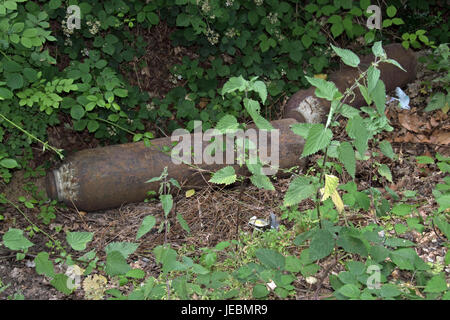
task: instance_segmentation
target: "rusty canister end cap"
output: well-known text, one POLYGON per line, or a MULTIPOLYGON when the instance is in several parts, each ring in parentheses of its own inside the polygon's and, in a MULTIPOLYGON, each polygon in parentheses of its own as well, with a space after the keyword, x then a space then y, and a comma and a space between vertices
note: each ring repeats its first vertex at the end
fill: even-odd
POLYGON ((58 192, 55 179, 55 174, 53 173, 57 170, 52 170, 47 173, 45 180, 45 186, 47 194, 48 197, 53 200, 58 200, 58 192))

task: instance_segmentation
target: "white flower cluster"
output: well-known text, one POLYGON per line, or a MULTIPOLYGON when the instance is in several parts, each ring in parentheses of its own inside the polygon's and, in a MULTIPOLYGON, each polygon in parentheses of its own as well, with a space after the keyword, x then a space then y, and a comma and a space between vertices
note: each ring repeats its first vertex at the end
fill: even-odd
POLYGON ((107 129, 107 131, 110 136, 114 136, 117 135, 117 130, 113 127, 107 126, 106 131, 107 129))
POLYGON ((264 0, 254 0, 254 1, 257 6, 261 6, 263 4, 264 0))
POLYGON ((83 48, 81 52, 83 56, 87 56, 88 58, 89 54, 89 50, 87 48, 83 48))
POLYGON ((237 34, 235 28, 231 28, 229 29, 225 32, 225 36, 229 38, 234 38, 236 35, 237 34))
POLYGON ((146 106, 147 111, 150 111, 148 112, 155 110, 155 103, 152 101, 151 103, 147 103, 146 106))
POLYGON ((234 4, 234 0, 227 0, 225 4, 226 7, 230 7, 234 4))
POLYGON ((268 18, 269 22, 272 24, 276 24, 278 21, 278 13, 274 13, 270 12, 267 18, 268 18))
POLYGON ((89 27, 89 32, 93 35, 95 35, 99 30, 100 25, 101 25, 100 21, 96 20, 95 22, 89 21, 86 22, 86 23, 90 28, 89 27))
POLYGON ((280 42, 285 39, 285 36, 281 34, 281 31, 279 30, 275 30, 274 33, 275 36, 280 42))
POLYGON ((214 45, 218 43, 219 39, 219 34, 213 30, 209 28, 208 29, 206 33, 207 38, 211 45, 214 45))
POLYGON ((66 37, 70 38, 70 37, 73 33, 74 32, 74 28, 69 28, 67 25, 68 17, 69 19, 70 15, 69 13, 66 13, 66 15, 62 22, 62 26, 63 32, 66 37))

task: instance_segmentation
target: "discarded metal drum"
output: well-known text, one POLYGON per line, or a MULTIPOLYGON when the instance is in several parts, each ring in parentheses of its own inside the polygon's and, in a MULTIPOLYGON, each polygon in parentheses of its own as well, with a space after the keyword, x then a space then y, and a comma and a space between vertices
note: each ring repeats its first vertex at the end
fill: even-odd
MULTIPOLYGON (((401 87, 416 79, 417 65, 417 59, 414 53, 410 50, 405 50, 401 44, 391 44, 384 47, 386 53, 388 58, 396 60, 406 71, 406 72, 392 64, 383 63, 378 66, 381 72, 380 78, 384 81, 387 93, 397 87, 401 87)), ((318 98, 314 95, 315 87, 310 87, 309 89, 301 90, 294 94, 288 101, 285 107, 285 118, 295 118, 298 122, 317 123, 323 122, 325 117, 328 113, 330 106, 330 102, 324 99, 318 98)), ((328 80, 334 82, 341 93, 351 86, 359 75, 361 71, 356 68, 345 66, 330 75, 328 80)), ((347 101, 346 103, 354 107, 358 108, 364 105, 365 100, 357 87, 353 101, 347 101)), ((364 72, 371 64, 375 58, 372 54, 361 57, 359 68, 364 72)))
MULTIPOLYGON (((186 188, 205 186, 211 175, 206 171, 199 171, 184 163, 177 164, 172 161, 171 155, 161 151, 164 146, 174 146, 171 137, 152 140, 152 147, 147 147, 141 142, 109 146, 100 148, 83 150, 67 158, 59 168, 48 173, 46 179, 46 187, 48 196, 52 199, 56 199, 80 210, 90 211, 115 207, 127 203, 144 201, 149 190, 159 191, 159 182, 145 183, 151 178, 160 176, 166 166, 168 169, 168 178, 174 178, 186 188)), ((290 130, 290 125, 297 122, 293 119, 284 119, 271 122, 272 126, 279 131, 278 145, 271 134, 267 133, 267 142, 264 146, 258 139, 258 152, 264 151, 268 157, 272 150, 272 145, 279 148, 278 152, 280 168, 288 168, 298 165, 302 165, 303 160, 299 160, 304 144, 304 140, 290 130)), ((212 163, 208 164, 200 163, 195 165, 202 169, 214 172, 227 165, 224 159, 224 164, 212 163)), ((201 153, 205 155, 205 148, 209 147, 208 139, 202 140, 201 153)), ((194 146, 194 134, 186 134, 186 138, 194 146)), ((188 154, 190 159, 194 160, 191 150, 188 154)), ((254 129, 259 138, 260 130, 254 129)), ((234 168, 240 168, 234 161, 234 168)))

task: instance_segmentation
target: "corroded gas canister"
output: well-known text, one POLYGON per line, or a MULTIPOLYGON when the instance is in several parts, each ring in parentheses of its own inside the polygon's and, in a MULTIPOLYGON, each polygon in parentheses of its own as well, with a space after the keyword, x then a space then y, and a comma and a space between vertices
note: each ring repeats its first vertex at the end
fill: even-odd
MULTIPOLYGON (((383 63, 379 65, 380 73, 380 77, 384 82, 387 92, 394 90, 397 87, 402 87, 408 83, 415 80, 417 71, 417 59, 413 51, 404 49, 401 44, 391 44, 384 47, 386 53, 388 58, 396 60, 407 72, 403 71, 394 65, 387 63, 383 63)), ((298 122, 317 123, 323 122, 325 117, 329 110, 330 106, 330 101, 315 97, 315 86, 310 88, 298 91, 289 99, 285 107, 284 118, 295 118, 298 122)), ((365 71, 375 59, 373 54, 371 54, 360 58, 359 69, 345 66, 331 74, 328 80, 334 82, 341 93, 351 86, 359 75, 361 71, 365 71)), ((365 101, 358 88, 355 91, 355 96, 353 100, 346 103, 356 108, 363 106, 365 101)))
MULTIPOLYGON (((80 210, 90 211, 115 207, 127 203, 144 201, 148 190, 159 191, 159 182, 146 183, 146 181, 161 174, 166 166, 168 169, 168 177, 175 179, 186 188, 195 187, 205 185, 210 176, 208 172, 195 170, 192 166, 183 163, 177 164, 172 161, 171 155, 162 152, 163 146, 172 146, 171 137, 152 140, 152 147, 147 147, 141 142, 109 146, 100 148, 83 150, 67 158, 59 168, 48 173, 46 179, 46 187, 48 196, 52 199, 56 199, 80 210)), ((271 122, 272 126, 279 131, 279 168, 288 168, 298 165, 302 166, 304 160, 299 160, 304 144, 304 140, 290 130, 290 125, 297 122, 293 119, 283 119, 271 122)), ((199 168, 214 172, 228 164, 196 164, 199 168)), ((272 146, 276 142, 269 133, 266 153, 270 154, 272 146)), ((201 147, 203 153, 208 145, 205 141, 201 147)), ((188 139, 193 139, 194 134, 190 134, 188 139)), ((239 165, 234 165, 236 169, 239 165)))

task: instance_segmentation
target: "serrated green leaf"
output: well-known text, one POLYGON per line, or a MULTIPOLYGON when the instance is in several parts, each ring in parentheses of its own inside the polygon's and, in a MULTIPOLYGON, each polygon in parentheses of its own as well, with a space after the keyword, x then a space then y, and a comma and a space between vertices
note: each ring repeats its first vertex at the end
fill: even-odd
POLYGON ((382 115, 384 114, 386 103, 386 91, 385 86, 382 80, 380 78, 377 83, 371 94, 372 97, 376 107, 379 114, 382 115))
POLYGON ((46 275, 46 276, 51 278, 55 276, 54 267, 52 261, 49 260, 49 254, 46 252, 40 252, 34 259, 36 271, 39 275, 46 275))
POLYGON ((342 96, 342 95, 339 91, 336 86, 333 82, 324 80, 324 79, 305 76, 305 77, 310 84, 316 87, 315 94, 318 98, 323 98, 329 101, 331 101, 338 98, 342 96))
POLYGON ((27 239, 23 234, 23 230, 19 229, 11 228, 3 235, 3 244, 8 248, 12 250, 24 250, 34 245, 34 244, 27 239))
POLYGON ((190 233, 190 229, 188 224, 181 214, 179 213, 177 213, 177 217, 176 215, 178 221, 182 227, 188 234, 190 233))
POLYGON ((112 242, 105 247, 105 252, 107 255, 113 251, 117 251, 121 253, 125 259, 131 254, 135 252, 139 245, 138 243, 126 242, 112 242))
POLYGON ((343 63, 352 67, 356 67, 359 65, 360 61, 359 57, 356 54, 349 50, 336 47, 332 44, 331 45, 332 48, 338 56, 342 59, 343 63))
POLYGON ((391 159, 395 159, 395 154, 389 141, 385 140, 383 140, 383 141, 379 143, 379 147, 382 153, 387 157, 391 159))
POLYGON ((254 81, 256 82, 252 83, 251 88, 252 89, 258 93, 261 99, 263 104, 264 104, 267 98, 267 89, 265 83, 262 81, 254 81))
POLYGON ((143 220, 139 228, 136 236, 136 240, 140 239, 143 236, 147 233, 153 228, 156 223, 156 220, 154 216, 150 215, 147 215, 143 220))
POLYGON ((127 264, 125 257, 118 251, 112 251, 107 254, 106 263, 106 268, 105 270, 108 275, 113 276, 119 275, 123 275, 130 271, 131 267, 127 264))
POLYGON ((360 295, 360 291, 358 287, 356 285, 352 284, 346 284, 339 288, 337 292, 338 292, 346 297, 351 298, 358 298, 360 295))
POLYGON ((296 178, 291 182, 287 191, 285 195, 284 202, 284 206, 291 206, 297 204, 313 195, 317 191, 312 183, 311 185, 311 180, 305 177, 301 176, 296 178))
POLYGON ((172 209, 173 205, 173 198, 171 194, 167 194, 167 195, 162 194, 161 196, 160 194, 160 199, 163 209, 166 218, 172 209))
POLYGON ((252 294, 254 298, 258 299, 266 297, 269 293, 265 285, 258 284, 253 287, 252 294))
POLYGON ((338 148, 338 153, 339 161, 342 163, 349 174, 353 179, 355 178, 356 168, 356 162, 355 153, 350 143, 345 141, 346 142, 342 142, 338 148))
POLYGON ((54 278, 50 281, 51 285, 57 289, 59 291, 67 295, 69 295, 72 293, 73 289, 69 289, 67 285, 69 282, 70 284, 70 280, 68 276, 64 274, 56 274, 54 278))
POLYGON ((321 229, 316 232, 313 237, 310 244, 310 248, 309 255, 311 260, 315 261, 323 258, 329 255, 333 250, 335 245, 335 241, 332 233, 327 230, 321 229))
POLYGON ((392 183, 392 176, 391 172, 389 168, 386 164, 381 164, 378 168, 378 172, 381 176, 385 177, 388 181, 392 183))
POLYGON ((93 237, 93 233, 91 232, 67 232, 66 236, 66 240, 68 243, 74 250, 79 251, 85 250, 86 248, 87 243, 91 241, 93 237))
POLYGON ((230 166, 227 166, 215 172, 209 181, 210 182, 218 184, 223 184, 227 185, 231 184, 235 182, 237 178, 234 168, 230 166))
POLYGON ((255 250, 255 254, 258 259, 259 259, 261 263, 270 268, 275 269, 281 270, 284 268, 285 264, 285 257, 276 251, 271 249, 262 248, 255 250))
POLYGON ((383 284, 380 291, 381 297, 386 298, 392 298, 400 295, 401 293, 401 292, 397 287, 396 285, 392 284, 383 284))
POLYGON ((380 41, 378 41, 373 44, 372 49, 373 54, 377 57, 383 57, 387 55, 382 47, 382 42, 380 41))
POLYGON ((438 293, 443 292, 447 290, 447 283, 445 278, 443 274, 442 274, 435 276, 428 281, 426 286, 424 290, 426 292, 434 293, 438 293))
POLYGON ((242 76, 238 76, 240 77, 231 77, 224 85, 222 89, 222 95, 227 94, 225 93, 233 92, 237 90, 242 91, 246 88, 247 82, 242 76))
POLYGON ((250 181, 258 188, 260 189, 264 189, 272 191, 275 190, 275 189, 272 183, 269 178, 265 175, 257 174, 256 176, 255 174, 250 177, 250 181))
POLYGON ((325 128, 322 123, 312 127, 311 127, 308 133, 302 154, 302 157, 305 157, 315 153, 325 148, 330 144, 332 137, 333 133, 329 128, 325 128))

